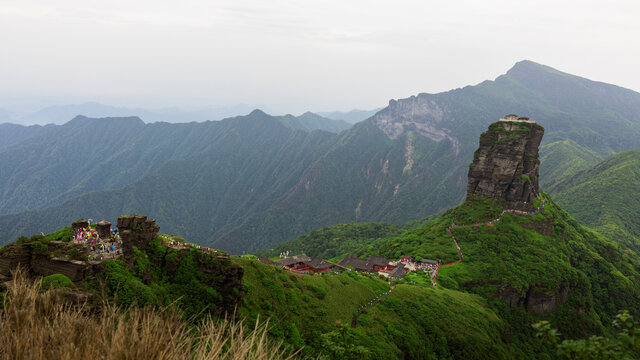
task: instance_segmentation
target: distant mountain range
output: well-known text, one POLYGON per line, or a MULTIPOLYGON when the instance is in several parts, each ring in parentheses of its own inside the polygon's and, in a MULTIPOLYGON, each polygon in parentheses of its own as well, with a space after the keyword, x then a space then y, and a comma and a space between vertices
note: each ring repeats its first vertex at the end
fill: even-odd
POLYGON ((173 124, 145 124, 137 118, 103 119, 77 118, 62 126, 12 129, 16 135, 0 137, 0 214, 0 242, 11 241, 23 234, 52 231, 79 218, 112 219, 123 213, 143 213, 156 217, 166 232, 236 253, 272 246, 306 232, 331 224, 355 221, 386 221, 398 224, 444 210, 463 201, 466 184, 466 173, 481 132, 491 123, 507 113, 515 113, 535 119, 547 129, 540 155, 550 160, 542 162, 540 184, 553 184, 568 173, 578 173, 602 158, 623 150, 640 148, 640 94, 615 86, 588 80, 524 60, 495 80, 438 94, 423 94, 391 102, 388 106, 350 128, 337 133, 344 125, 312 115, 274 117, 259 111, 217 122, 173 124))
POLYGON ((87 102, 80 104, 59 105, 46 107, 35 112, 19 116, 6 111, 3 113, 0 109, 0 123, 9 122, 20 124, 62 124, 79 115, 90 117, 127 117, 136 116, 147 122, 161 122, 180 123, 184 122, 218 120, 229 117, 249 113, 256 106, 238 105, 229 107, 207 108, 196 110, 188 110, 177 108, 170 108, 151 110, 139 108, 116 107, 95 102, 87 102))
MULTIPOLYGON (((62 124, 79 115, 93 118, 112 117, 138 117, 147 123, 156 122, 164 122, 175 123, 213 121, 235 116, 247 114, 257 107, 248 105, 238 105, 226 107, 213 107, 194 110, 188 110, 176 107, 150 110, 142 108, 132 108, 107 105, 96 102, 85 102, 87 103, 49 106, 28 114, 18 115, 8 110, 0 108, 0 124, 7 123, 29 125, 62 124)), ((298 117, 305 117, 309 114, 350 124, 354 124, 371 116, 380 109, 373 110, 358 110, 315 113, 308 112, 298 117)), ((340 125, 338 129, 345 130, 348 126, 340 125)))

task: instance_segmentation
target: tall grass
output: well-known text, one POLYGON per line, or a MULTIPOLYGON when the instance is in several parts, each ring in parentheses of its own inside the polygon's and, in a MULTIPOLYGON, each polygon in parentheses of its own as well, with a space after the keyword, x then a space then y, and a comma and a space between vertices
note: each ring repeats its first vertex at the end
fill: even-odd
POLYGON ((289 359, 294 356, 280 343, 272 341, 267 334, 267 324, 257 325, 250 330, 240 321, 206 319, 192 326, 170 307, 165 309, 143 308, 120 309, 114 306, 106 305, 97 310, 69 301, 68 295, 61 289, 40 290, 39 281, 31 281, 17 271, 9 285, 0 312, 0 359, 137 359, 266 359, 289 359))

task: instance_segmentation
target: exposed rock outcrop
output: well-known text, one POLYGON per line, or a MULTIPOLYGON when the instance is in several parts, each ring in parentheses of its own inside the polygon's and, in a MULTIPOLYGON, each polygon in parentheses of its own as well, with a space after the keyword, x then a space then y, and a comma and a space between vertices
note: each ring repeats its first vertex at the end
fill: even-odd
POLYGON ((72 229, 74 233, 75 234, 78 230, 86 228, 90 227, 89 226, 89 222, 83 219, 80 219, 72 223, 72 229))
POLYGON ((118 218, 117 226, 123 245, 123 254, 126 256, 133 254, 133 248, 136 247, 142 249, 146 248, 151 240, 157 236, 159 229, 159 227, 155 225, 155 219, 148 219, 147 216, 141 215, 123 215, 118 218))
POLYGON ((503 284, 497 294, 499 299, 507 302, 512 307, 523 306, 527 311, 533 315, 539 316, 554 312, 558 307, 566 302, 568 298, 570 289, 565 286, 561 286, 559 290, 552 294, 549 294, 533 287, 529 287, 526 291, 520 291, 507 284, 503 284))
POLYGON ((109 238, 111 234, 110 229, 111 231, 111 223, 105 220, 102 220, 96 224, 96 230, 100 238, 104 239, 108 239, 109 238))
POLYGON ((72 281, 77 282, 101 270, 98 262, 92 262, 86 261, 88 253, 82 246, 65 242, 51 241, 46 244, 35 242, 20 244, 10 244, 4 249, 0 255, 0 275, 6 278, 11 278, 11 272, 15 270, 19 267, 23 267, 30 275, 39 276, 46 276, 58 273, 66 276, 72 281))
POLYGON ((440 106, 433 96, 428 94, 421 94, 406 99, 396 100, 391 100, 388 107, 380 111, 372 117, 375 124, 381 130, 391 139, 396 139, 404 133, 410 131, 426 137, 434 141, 439 142, 443 140, 449 140, 456 154, 460 152, 460 142, 457 138, 453 136, 453 132, 450 127, 453 125, 452 118, 448 113, 446 109, 440 106))
POLYGON ((509 208, 526 209, 531 206, 539 191, 538 182, 539 165, 538 154, 538 148, 544 133, 543 127, 525 118, 521 121, 499 121, 490 125, 487 131, 481 135, 479 147, 474 154, 474 159, 469 169, 468 178, 467 197, 477 195, 506 200, 509 208))
POLYGON ((568 300, 569 294, 573 284, 563 284, 552 294, 532 286, 522 289, 514 288, 511 284, 495 281, 471 282, 464 283, 462 287, 467 289, 482 286, 491 286, 495 288, 494 296, 500 300, 505 301, 511 308, 520 307, 524 307, 530 314, 538 316, 554 312, 557 308, 568 300))

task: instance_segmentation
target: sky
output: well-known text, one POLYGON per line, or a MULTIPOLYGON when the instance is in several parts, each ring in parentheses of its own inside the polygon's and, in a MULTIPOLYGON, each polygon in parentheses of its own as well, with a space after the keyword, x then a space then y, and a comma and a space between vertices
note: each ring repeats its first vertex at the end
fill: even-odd
POLYGON ((119 106, 157 108, 171 106, 188 108, 233 106, 239 104, 258 104, 278 113, 384 108, 390 99, 405 98, 422 92, 435 93, 494 79, 521 60, 528 59, 570 73, 640 91, 640 1, 518 1, 476 1, 278 0, 268 1, 240 0, 122 1, 32 0, 0 1, 0 107, 65 104, 93 101, 119 106))

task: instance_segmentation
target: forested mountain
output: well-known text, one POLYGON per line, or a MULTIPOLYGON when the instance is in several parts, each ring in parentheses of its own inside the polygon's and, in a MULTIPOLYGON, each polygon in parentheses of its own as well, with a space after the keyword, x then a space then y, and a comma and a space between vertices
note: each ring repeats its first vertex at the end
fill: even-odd
MULTIPOLYGON (((129 185, 172 159, 183 159, 203 151, 211 146, 211 142, 223 129, 235 126, 234 121, 179 124, 158 123, 144 124, 138 117, 93 119, 79 116, 62 126, 32 126, 26 127, 9 124, 0 124, 0 149, 5 145, 5 150, 0 152, 0 190, 0 213, 11 213, 42 208, 60 203, 75 196, 98 190, 113 189, 129 185)), ((303 119, 289 116, 273 117, 293 130, 302 129, 309 131, 317 129, 349 127, 345 123, 319 117, 309 113, 303 119)))
POLYGON ((554 199, 581 222, 595 229, 614 241, 631 247, 640 250, 640 150, 620 152, 606 159, 591 168, 580 172, 574 176, 568 176, 550 189, 553 195, 554 199))
POLYGON ((584 162, 575 171, 599 158, 622 150, 640 147, 640 93, 567 74, 529 61, 522 61, 496 80, 437 94, 424 94, 394 101, 368 119, 338 134, 319 131, 306 132, 308 126, 288 123, 293 117, 271 117, 261 112, 216 123, 146 124, 130 118, 127 124, 94 132, 97 120, 78 119, 64 126, 68 135, 58 132, 14 144, 0 153, 0 205, 6 215, 0 218, 2 241, 14 240, 20 235, 53 230, 80 217, 111 218, 125 212, 154 214, 168 231, 194 241, 235 252, 269 247, 316 228, 350 221, 385 221, 398 224, 444 210, 461 202, 464 196, 467 167, 477 146, 477 135, 490 123, 509 112, 532 117, 547 129, 541 152, 550 159, 549 170, 541 169, 541 184, 553 184, 555 176, 564 176, 576 158, 584 162), (19 175, 22 168, 31 169, 33 176, 19 175))

